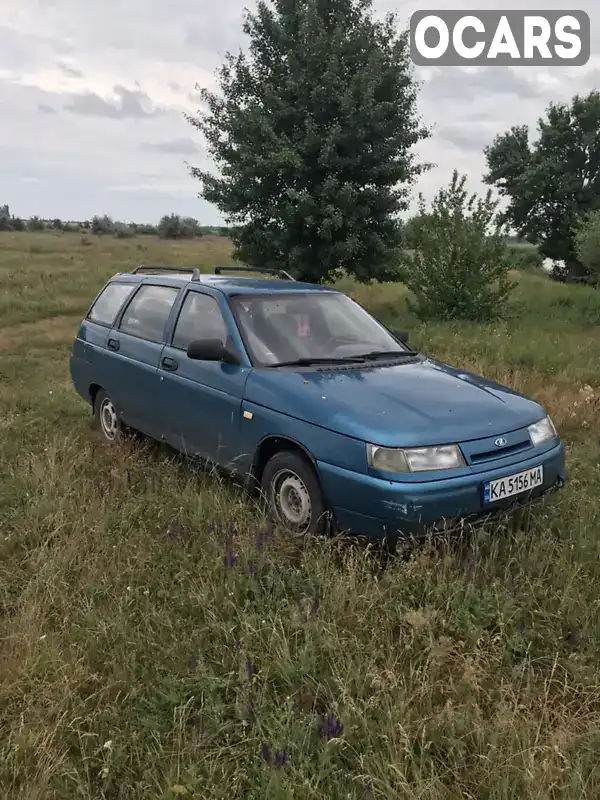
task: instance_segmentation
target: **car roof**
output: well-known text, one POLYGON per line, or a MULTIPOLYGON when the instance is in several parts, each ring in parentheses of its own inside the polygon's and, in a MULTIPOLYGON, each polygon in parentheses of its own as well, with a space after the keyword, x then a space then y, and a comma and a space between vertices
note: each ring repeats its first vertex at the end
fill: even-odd
POLYGON ((112 277, 111 281, 117 280, 138 283, 143 280, 154 282, 158 280, 162 283, 180 287, 184 285, 204 286, 219 290, 227 295, 270 293, 310 292, 333 292, 337 291, 328 287, 310 283, 279 278, 271 278, 244 277, 238 275, 204 274, 194 270, 178 272, 175 267, 167 267, 164 271, 157 267, 148 272, 141 267, 139 272, 118 273, 112 277))

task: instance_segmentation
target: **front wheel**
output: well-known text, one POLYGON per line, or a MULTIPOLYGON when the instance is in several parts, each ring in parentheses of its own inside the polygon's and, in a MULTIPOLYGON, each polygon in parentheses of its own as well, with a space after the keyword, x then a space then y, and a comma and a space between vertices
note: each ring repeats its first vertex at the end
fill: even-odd
POLYGON ((320 535, 326 531, 326 509, 324 499, 317 478, 310 462, 303 456, 295 452, 284 451, 274 455, 268 462, 263 472, 261 482, 263 493, 267 500, 269 511, 275 523, 281 527, 286 534, 294 538, 301 538, 308 535, 320 535))

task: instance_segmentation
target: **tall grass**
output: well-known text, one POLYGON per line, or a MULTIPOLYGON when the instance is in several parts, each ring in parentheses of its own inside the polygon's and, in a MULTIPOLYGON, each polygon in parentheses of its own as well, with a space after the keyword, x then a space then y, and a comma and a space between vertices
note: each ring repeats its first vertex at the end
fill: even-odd
POLYGON ((128 443, 111 453, 91 430, 89 408, 73 393, 68 374, 68 351, 86 306, 108 276, 140 262, 212 265, 229 259, 227 244, 99 239, 71 234, 1 234, 0 247, 0 793, 6 799, 87 798, 418 798, 423 799, 600 797, 600 545, 597 533, 600 520, 600 352, 598 292, 555 284, 536 276, 521 275, 507 323, 494 326, 418 325, 406 312, 404 287, 343 286, 389 324, 410 330, 413 344, 437 359, 480 371, 544 402, 567 443, 569 484, 560 496, 534 513, 488 528, 461 544, 423 548, 385 567, 363 546, 333 542, 288 543, 267 530, 261 514, 236 487, 154 444, 128 443))

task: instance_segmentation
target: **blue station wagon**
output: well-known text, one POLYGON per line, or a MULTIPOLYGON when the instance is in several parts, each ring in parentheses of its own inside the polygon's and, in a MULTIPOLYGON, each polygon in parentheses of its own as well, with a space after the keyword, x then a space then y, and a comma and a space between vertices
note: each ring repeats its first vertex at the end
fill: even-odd
POLYGON ((100 430, 107 442, 116 442, 125 430, 133 429, 238 475, 249 489, 262 493, 278 526, 291 536, 337 531, 390 540, 460 527, 465 520, 477 522, 516 505, 529 504, 565 483, 564 450, 553 424, 541 406, 507 387, 441 363, 409 348, 407 335, 389 331, 346 294, 330 288, 295 281, 285 273, 239 267, 216 268, 211 276, 190 267, 141 267, 113 277, 94 300, 74 341, 69 369, 76 390, 91 406, 100 430), (275 272, 259 279, 242 273, 275 272))

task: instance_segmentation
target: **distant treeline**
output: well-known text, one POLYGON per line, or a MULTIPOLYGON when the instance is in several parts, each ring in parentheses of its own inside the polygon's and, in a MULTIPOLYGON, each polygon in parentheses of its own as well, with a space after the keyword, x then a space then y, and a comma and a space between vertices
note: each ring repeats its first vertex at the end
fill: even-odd
POLYGON ((201 226, 197 219, 171 214, 163 216, 158 224, 136 223, 115 221, 107 215, 95 216, 88 220, 79 221, 55 219, 45 219, 35 216, 25 219, 11 214, 9 205, 0 206, 0 231, 25 232, 23 231, 38 232, 49 231, 89 233, 96 235, 106 235, 118 238, 127 238, 139 235, 156 236, 166 239, 189 239, 206 235, 229 237, 233 230, 226 226, 201 226))

